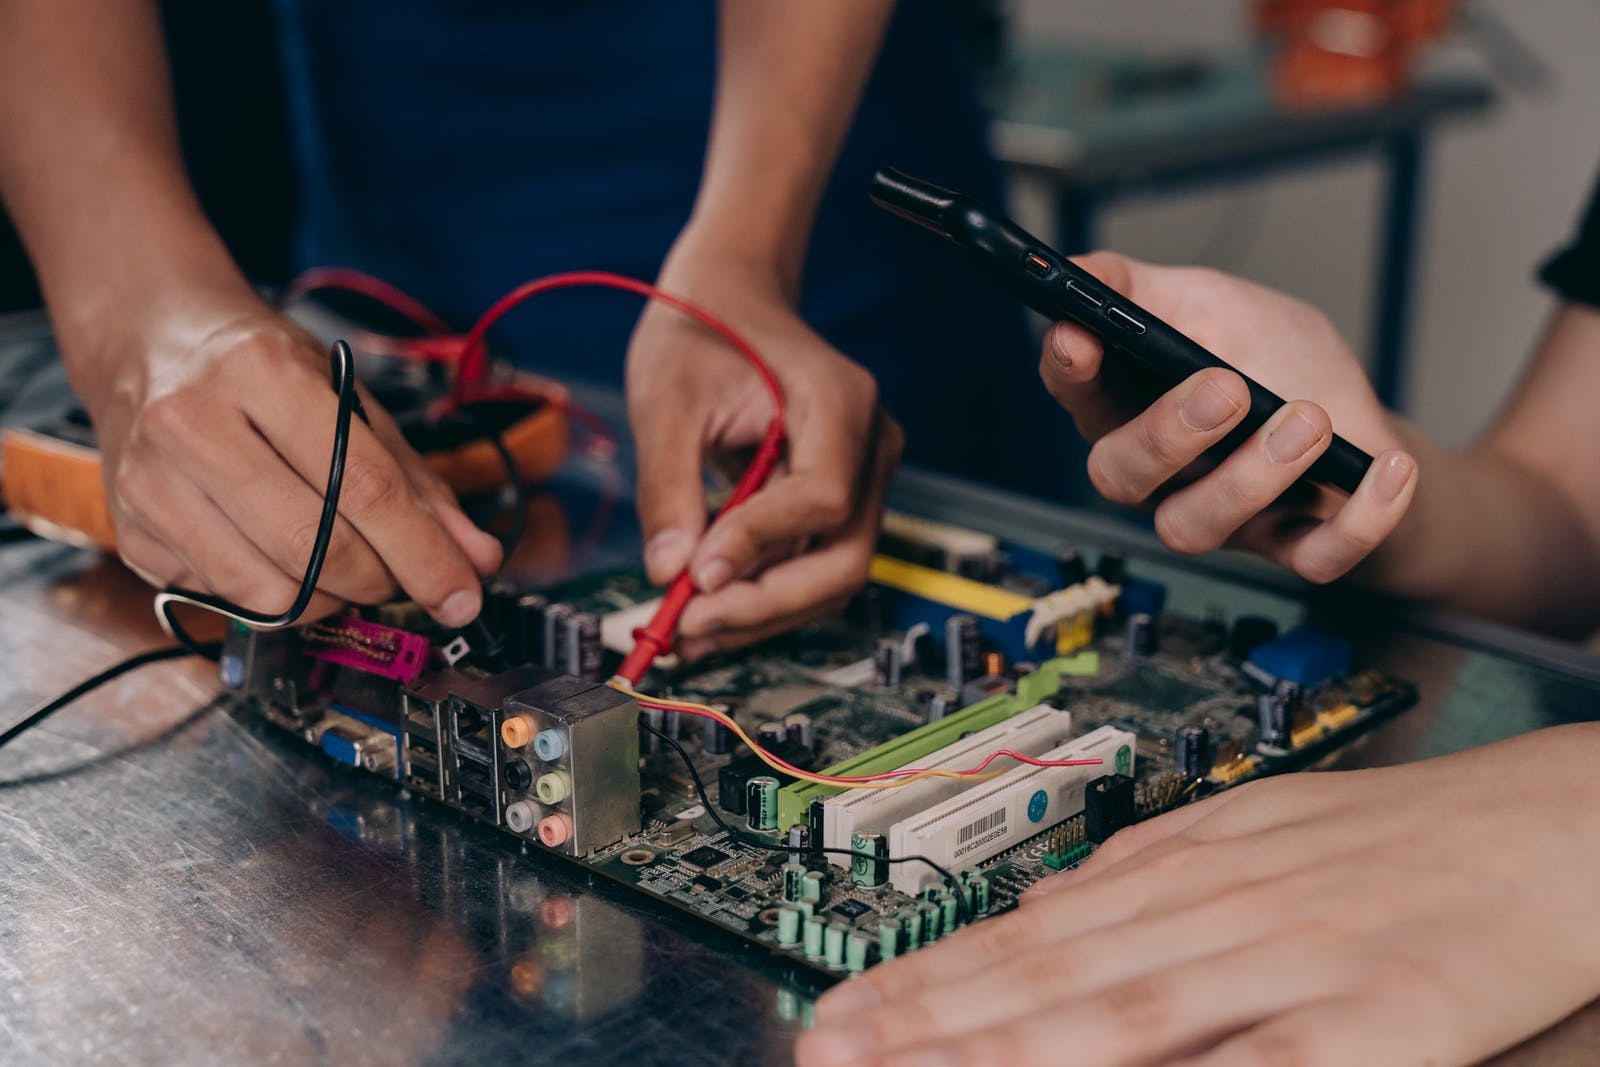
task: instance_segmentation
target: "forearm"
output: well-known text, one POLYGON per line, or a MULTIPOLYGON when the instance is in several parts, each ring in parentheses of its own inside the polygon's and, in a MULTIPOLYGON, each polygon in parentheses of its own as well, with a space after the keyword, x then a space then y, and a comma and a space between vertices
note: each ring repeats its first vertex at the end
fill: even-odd
POLYGON ((0 190, 33 260, 68 361, 87 359, 104 331, 157 311, 176 294, 195 287, 241 295, 249 290, 200 208, 185 175, 173 119, 165 57, 155 3, 144 0, 12 0, 0 6, 0 190))
POLYGON ((723 0, 720 6, 718 84, 707 156, 698 199, 676 255, 717 260, 767 274, 792 301, 796 295, 816 206, 851 122, 893 6, 892 0, 723 0))
POLYGON ((1564 492, 1539 471, 1490 441, 1464 452, 1450 451, 1428 441, 1412 427, 1400 426, 1399 430, 1419 463, 1419 482, 1412 508, 1393 536, 1356 572, 1362 582, 1404 597, 1427 601, 1543 631, 1578 637, 1595 626, 1600 595, 1600 576, 1595 548, 1583 519, 1564 492))

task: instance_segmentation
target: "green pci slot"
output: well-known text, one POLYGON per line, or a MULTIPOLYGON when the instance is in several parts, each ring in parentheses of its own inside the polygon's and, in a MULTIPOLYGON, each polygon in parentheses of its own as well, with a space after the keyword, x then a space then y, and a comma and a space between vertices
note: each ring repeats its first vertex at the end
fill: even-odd
MULTIPOLYGON (((968 706, 933 723, 929 723, 827 769, 825 774, 858 776, 876 774, 906 766, 955 742, 965 735, 986 728, 1033 707, 1060 690, 1062 676, 1089 676, 1098 672, 1098 653, 1089 652, 1047 661, 1037 671, 1018 680, 1016 693, 1001 693, 968 706)), ((796 781, 779 792, 779 828, 805 821, 811 802, 839 794, 843 787, 796 781)))

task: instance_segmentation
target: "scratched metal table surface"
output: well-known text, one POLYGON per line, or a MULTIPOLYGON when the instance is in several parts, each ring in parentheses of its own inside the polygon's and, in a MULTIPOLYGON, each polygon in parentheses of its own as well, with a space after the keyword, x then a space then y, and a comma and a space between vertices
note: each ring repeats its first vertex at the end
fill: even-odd
MULTIPOLYGON (((692 920, 658 916, 555 859, 529 854, 498 833, 344 772, 210 704, 216 687, 200 663, 153 666, 83 701, 0 755, 0 1063, 516 1063, 648 1064, 785 1062, 815 991, 692 920)), ((1423 702, 1339 761, 1359 766, 1416 758, 1592 714, 1600 673, 1588 657, 1564 647, 1447 619, 1409 617, 1359 601, 1318 607, 1347 617, 1366 658, 1420 683, 1423 702)), ((26 543, 0 549, 0 722, 132 651, 160 643, 147 591, 115 562, 66 548, 26 543)), ((1043 544, 1066 540, 1149 549, 1148 540, 1106 522, 908 473, 897 492, 907 506, 1043 544)), ((1289 622, 1304 610, 1297 594, 1250 565, 1136 561, 1141 573, 1170 580, 1175 608, 1266 611, 1289 622)), ((541 531, 518 564, 559 568, 584 541, 594 503, 581 491, 535 501, 541 531)), ((1508 1056, 1507 1063, 1591 1063, 1600 1027, 1586 1012, 1508 1056)), ((637 534, 624 510, 584 560, 597 566, 635 549, 637 534)))

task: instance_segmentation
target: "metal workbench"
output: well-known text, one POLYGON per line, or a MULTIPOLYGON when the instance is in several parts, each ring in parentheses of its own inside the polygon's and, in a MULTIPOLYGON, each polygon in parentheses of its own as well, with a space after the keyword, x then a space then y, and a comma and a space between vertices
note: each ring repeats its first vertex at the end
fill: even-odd
MULTIPOLYGON (((203 664, 154 666, 90 697, 0 754, 0 1063, 585 1064, 784 1063, 816 990, 708 926, 654 912, 556 859, 523 851, 504 835, 327 763, 208 704, 217 690, 203 664)), ((1344 616, 1362 659, 1419 683, 1422 702, 1339 759, 1342 765, 1373 765, 1423 757, 1596 712, 1600 665, 1580 651, 1488 627, 1351 600, 1328 600, 1315 610, 1344 616)), ((132 651, 160 643, 147 590, 114 562, 69 548, 29 542, 0 549, 0 705, 2 721, 132 651)), ((1295 586, 1244 560, 1198 565, 1160 557, 1146 536, 1121 525, 910 472, 896 489, 901 506, 1045 546, 1067 541, 1130 548, 1137 574, 1170 582, 1172 609, 1264 612, 1290 622, 1306 610, 1295 586)), ((558 511, 578 542, 594 505, 581 467, 541 507, 545 563, 564 554, 558 511)), ((1584 1062, 1600 1026, 1583 1014, 1506 1059, 1516 1063, 1584 1062)), ((637 531, 622 513, 583 563, 599 567, 635 551, 637 531)))

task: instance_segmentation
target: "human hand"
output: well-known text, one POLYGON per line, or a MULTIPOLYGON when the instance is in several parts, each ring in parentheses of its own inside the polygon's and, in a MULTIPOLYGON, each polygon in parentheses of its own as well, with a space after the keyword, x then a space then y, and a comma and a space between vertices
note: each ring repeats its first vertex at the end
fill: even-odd
POLYGON ((1104 364, 1100 342, 1074 324, 1057 324, 1046 337, 1039 370, 1048 390, 1073 416, 1083 437, 1094 444, 1087 463, 1090 481, 1107 500, 1130 506, 1155 503, 1155 531, 1169 548, 1192 555, 1229 545, 1258 553, 1317 583, 1334 580, 1362 561, 1392 533, 1405 515, 1416 486, 1416 463, 1378 401, 1358 361, 1322 312, 1283 294, 1211 270, 1152 266, 1105 252, 1080 258, 1080 265, 1290 402, 1220 464, 1201 455, 1239 425, 1250 405, 1242 377, 1220 368, 1198 372, 1153 402, 1121 385, 1116 358, 1104 364), (1334 429, 1376 457, 1355 495, 1294 484, 1326 449, 1334 429))
MULTIPOLYGON (((137 573, 156 585, 178 585, 213 593, 253 610, 272 613, 288 607, 303 576, 320 519, 337 409, 326 352, 314 338, 249 295, 192 295, 177 309, 130 322, 110 343, 67 353, 69 370, 93 420, 104 458, 106 485, 122 558, 137 573)), ((463 626, 481 607, 480 581, 499 565, 500 546, 461 512, 448 488, 405 443, 393 421, 363 393, 371 426, 352 420, 339 512, 310 617, 331 612, 340 602, 375 603, 393 597, 397 585, 446 626, 463 626)))
POLYGON ((799 1042, 800 1067, 871 1063, 890 1067, 1079 1062, 1110 1065, 1182 1063, 1191 1067, 1475 1062, 1547 1026, 1600 994, 1600 931, 1591 920, 1600 873, 1594 842, 1595 764, 1600 726, 1588 724, 1551 729, 1420 764, 1360 772, 1299 774, 1247 785, 1120 832, 1081 867, 1037 883, 1015 912, 974 924, 935 946, 879 966, 826 994, 817 1005, 818 1028, 799 1042))
POLYGON ((869 373, 837 352, 804 324, 779 286, 736 264, 674 255, 661 275, 661 287, 709 308, 743 333, 762 355, 781 384, 787 409, 787 452, 765 487, 707 528, 703 468, 707 461, 738 469, 761 438, 772 415, 771 400, 751 367, 708 329, 668 308, 652 305, 644 314, 630 344, 626 391, 639 460, 638 508, 646 543, 645 560, 651 582, 665 586, 687 568, 699 592, 680 618, 678 652, 689 659, 751 643, 840 609, 867 577, 887 486, 902 449, 902 432, 878 404, 876 383, 869 373))

